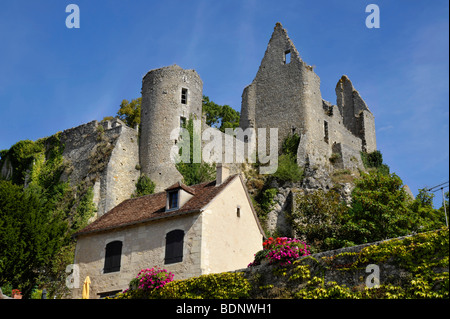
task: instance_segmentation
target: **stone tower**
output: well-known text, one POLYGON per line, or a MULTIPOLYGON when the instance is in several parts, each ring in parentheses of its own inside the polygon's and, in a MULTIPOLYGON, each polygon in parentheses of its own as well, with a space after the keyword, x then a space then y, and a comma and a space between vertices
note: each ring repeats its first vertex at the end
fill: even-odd
POLYGON ((171 66, 149 71, 143 78, 142 89, 141 120, 141 132, 139 146, 139 157, 141 168, 141 172, 151 178, 156 184, 156 191, 161 191, 178 181, 182 180, 182 176, 178 171, 170 158, 171 148, 179 141, 170 138, 172 130, 178 127, 191 116, 200 119, 202 115, 202 95, 203 83, 195 70, 185 70, 175 64, 171 66))
POLYGON ((278 128, 278 145, 280 150, 284 140, 290 135, 295 133, 300 136, 300 143, 297 153, 297 163, 302 166, 306 164, 315 167, 319 166, 329 168, 347 168, 352 169, 362 166, 360 152, 365 151, 370 152, 376 150, 374 117, 348 78, 344 76, 340 79, 336 88, 337 100, 337 106, 322 99, 320 88, 320 79, 311 66, 304 62, 281 24, 277 22, 258 71, 252 83, 243 90, 240 126, 244 129, 249 127, 258 128, 278 128))

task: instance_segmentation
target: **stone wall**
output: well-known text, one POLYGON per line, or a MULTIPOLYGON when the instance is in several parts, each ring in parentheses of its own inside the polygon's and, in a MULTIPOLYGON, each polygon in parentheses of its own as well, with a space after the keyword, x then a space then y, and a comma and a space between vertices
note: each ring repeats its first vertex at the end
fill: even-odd
POLYGON ((322 167, 329 170, 346 168, 354 170, 362 167, 360 155, 361 151, 373 152, 376 148, 374 118, 367 106, 353 86, 347 76, 343 76, 336 85, 337 106, 322 99, 320 89, 320 79, 311 66, 307 65, 301 58, 296 48, 281 25, 277 22, 258 71, 252 83, 244 89, 242 96, 241 117, 240 126, 244 129, 249 127, 260 128, 278 128, 278 145, 280 150, 284 140, 290 135, 296 133, 301 137, 297 154, 297 161, 300 166, 322 167), (339 160, 330 162, 330 158, 339 160))
MULTIPOLYGON (((308 281, 315 277, 323 279, 325 284, 329 282, 336 282, 340 287, 344 285, 354 291, 362 291, 366 286, 366 280, 372 271, 366 272, 366 268, 371 262, 360 263, 357 267, 348 268, 352 263, 356 262, 359 253, 366 247, 379 245, 392 240, 400 240, 407 237, 401 237, 392 239, 329 251, 314 254, 300 258, 300 263, 281 267, 278 265, 269 265, 266 261, 260 265, 238 270, 235 272, 242 272, 247 279, 252 283, 253 289, 251 294, 251 298, 292 298, 295 292, 306 287, 308 281), (298 265, 307 265, 310 272, 309 278, 295 277, 299 270, 298 265)), ((385 258, 384 260, 376 263, 379 268, 379 285, 391 285, 404 288, 409 285, 414 278, 420 278, 422 274, 414 274, 409 270, 403 267, 393 258, 385 258)), ((446 266, 433 267, 433 272, 437 274, 449 271, 448 262, 446 266)), ((426 264, 427 260, 419 257, 417 264, 426 264)), ((443 256, 441 251, 438 257, 439 258, 429 262, 437 262, 437 260, 448 257, 443 256)), ((445 247, 437 247, 436 250, 445 250, 445 247)), ((439 289, 439 285, 432 288, 439 289)), ((410 249, 404 246, 405 250, 410 249)))
MULTIPOLYGON (((96 299, 100 293, 127 289, 130 281, 136 276, 141 269, 156 267, 164 268, 175 274, 177 280, 200 275, 200 263, 202 216, 198 214, 194 214, 172 219, 166 219, 136 226, 119 229, 112 231, 77 237, 77 246, 75 254, 75 262, 79 267, 81 281, 89 275, 91 282, 91 298, 96 299), (164 265, 165 251, 165 238, 167 233, 177 228, 185 231, 183 261, 177 263, 164 265), (122 242, 121 268, 119 272, 103 273, 105 254, 105 248, 108 243, 117 240, 122 242)), ((82 282, 79 289, 73 289, 73 298, 81 298, 82 282)))
POLYGON ((110 121, 99 122, 95 121, 61 132, 61 142, 65 145, 63 155, 66 168, 61 177, 62 181, 69 181, 72 187, 83 183, 94 188, 94 203, 97 208, 97 215, 100 216, 111 209, 125 199, 128 199, 135 190, 135 185, 140 173, 137 166, 139 162, 138 151, 138 138, 137 131, 128 127, 119 120, 115 119, 110 121))
POLYGON ((193 70, 184 70, 175 64, 171 66, 149 71, 143 78, 142 87, 140 152, 140 163, 142 172, 151 178, 156 184, 156 192, 161 191, 183 178, 170 158, 171 149, 178 141, 177 136, 171 136, 173 130, 180 127, 181 118, 187 121, 191 115, 198 119, 202 119, 202 92, 203 84, 197 73, 193 70), (187 90, 186 100, 182 101, 183 90, 187 90))

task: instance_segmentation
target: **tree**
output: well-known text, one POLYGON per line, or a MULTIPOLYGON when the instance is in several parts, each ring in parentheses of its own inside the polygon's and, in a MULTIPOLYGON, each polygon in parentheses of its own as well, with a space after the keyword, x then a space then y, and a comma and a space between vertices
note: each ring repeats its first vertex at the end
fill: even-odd
POLYGON ((403 182, 395 173, 387 175, 379 171, 375 171, 367 174, 363 173, 361 179, 356 180, 354 189, 352 193, 352 202, 348 218, 345 226, 346 230, 345 235, 357 244, 377 241, 406 235, 414 229, 414 216, 408 208, 409 198, 408 194, 403 189, 403 182))
POLYGON ((220 131, 225 132, 225 128, 235 128, 239 127, 240 113, 236 111, 228 105, 219 105, 209 100, 209 97, 204 95, 203 97, 202 106, 203 112, 206 116, 206 124, 212 127, 218 128, 220 131))
POLYGON ((133 127, 140 124, 141 114, 141 105, 142 99, 140 96, 139 98, 133 99, 130 103, 128 100, 124 99, 120 105, 120 108, 117 113, 117 117, 126 123, 128 126, 133 127))
POLYGON ((418 194, 415 199, 415 200, 410 203, 409 208, 413 214, 413 220, 414 230, 423 232, 437 229, 445 225, 445 218, 444 213, 437 209, 434 209, 433 204, 433 199, 435 195, 431 193, 426 189, 420 189, 418 194))
POLYGON ((15 185, 9 181, 0 180, 0 286, 9 283, 14 287, 20 288, 25 296, 29 296, 33 288, 39 280, 43 270, 52 260, 63 244, 63 238, 67 229, 67 225, 59 215, 53 211, 50 201, 40 196, 39 192, 25 189, 21 186, 15 185))
POLYGON ((342 225, 343 215, 347 213, 348 208, 340 198, 338 192, 333 189, 327 192, 320 189, 307 194, 301 192, 294 197, 294 208, 289 216, 296 234, 306 242, 310 243, 314 250, 322 251, 339 248, 344 246, 352 245, 340 239, 340 228, 342 225))

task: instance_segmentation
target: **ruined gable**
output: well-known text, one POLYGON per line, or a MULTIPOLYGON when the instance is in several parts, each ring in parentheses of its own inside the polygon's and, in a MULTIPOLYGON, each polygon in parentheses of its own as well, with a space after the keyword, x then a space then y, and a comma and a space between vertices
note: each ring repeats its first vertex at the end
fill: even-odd
POLYGON ((289 135, 296 134, 300 135, 300 142, 297 154, 297 161, 300 166, 308 165, 315 167, 320 166, 328 169, 341 168, 347 168, 354 169, 362 166, 360 151, 372 152, 376 149, 375 128, 373 115, 346 75, 339 80, 336 88, 337 106, 322 99, 320 88, 320 79, 310 66, 302 60, 297 50, 280 23, 277 23, 256 76, 252 83, 244 89, 242 96, 242 105, 240 126, 244 129, 249 127, 258 128, 278 127, 278 143, 280 151, 283 142, 289 135))

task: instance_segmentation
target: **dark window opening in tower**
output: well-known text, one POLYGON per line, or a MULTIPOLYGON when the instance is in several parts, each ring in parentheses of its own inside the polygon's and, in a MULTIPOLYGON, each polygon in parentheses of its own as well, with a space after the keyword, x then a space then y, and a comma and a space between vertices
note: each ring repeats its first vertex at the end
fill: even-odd
POLYGON ((183 104, 187 104, 187 101, 188 89, 184 88, 182 88, 181 97, 181 103, 183 104))
POLYGON ((328 126, 328 122, 326 121, 324 121, 324 141, 327 143, 329 143, 329 139, 328 126))
POLYGON ((290 50, 288 50, 284 52, 284 62, 285 64, 289 64, 291 60, 290 57, 291 59, 290 55, 290 53, 291 55, 290 50))

